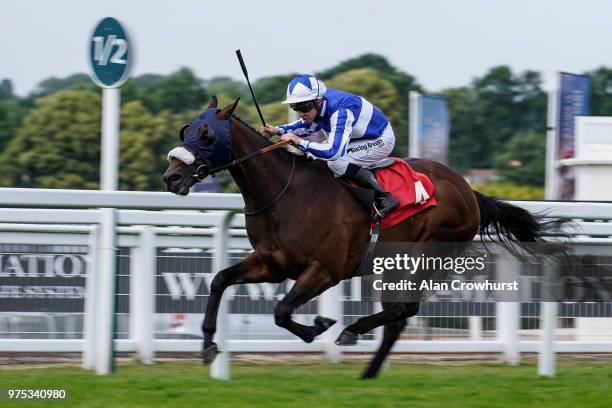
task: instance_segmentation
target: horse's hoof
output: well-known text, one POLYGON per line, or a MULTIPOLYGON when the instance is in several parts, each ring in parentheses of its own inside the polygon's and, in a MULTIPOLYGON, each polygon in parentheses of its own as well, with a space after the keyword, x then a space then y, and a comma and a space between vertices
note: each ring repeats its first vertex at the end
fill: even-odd
POLYGON ((314 320, 315 325, 320 328, 323 332, 327 330, 336 323, 336 320, 328 318, 321 316, 316 316, 314 320))
POLYGON ((211 345, 205 348, 204 348, 202 356, 203 358, 203 362, 206 366, 212 363, 220 352, 218 348, 216 343, 212 343, 211 345))
POLYGON ((377 375, 366 372, 360 378, 361 380, 365 380, 376 379, 377 375))
POLYGON ((345 329, 341 333, 337 339, 336 338, 335 344, 341 346, 348 346, 357 345, 358 335, 349 331, 345 329))

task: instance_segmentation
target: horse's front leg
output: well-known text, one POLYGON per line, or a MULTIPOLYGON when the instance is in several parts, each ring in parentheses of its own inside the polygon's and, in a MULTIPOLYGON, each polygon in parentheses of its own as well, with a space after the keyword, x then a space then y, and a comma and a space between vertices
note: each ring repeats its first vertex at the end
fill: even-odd
POLYGON ((311 326, 300 324, 292 320, 291 315, 294 310, 325 291, 336 283, 326 271, 322 269, 317 261, 313 261, 307 267, 299 276, 292 288, 287 294, 277 305, 274 312, 276 324, 288 330, 308 343, 312 342, 314 338, 325 331, 337 321, 331 319, 317 316, 315 320, 315 324, 311 326))
POLYGON ((205 316, 202 326, 204 335, 203 348, 203 360, 204 364, 212 363, 219 351, 216 344, 212 341, 216 328, 217 316, 222 295, 226 288, 235 284, 246 283, 271 282, 279 282, 284 279, 273 273, 266 265, 262 263, 260 257, 254 252, 248 256, 242 261, 223 270, 218 272, 211 283, 210 294, 206 305, 205 316))

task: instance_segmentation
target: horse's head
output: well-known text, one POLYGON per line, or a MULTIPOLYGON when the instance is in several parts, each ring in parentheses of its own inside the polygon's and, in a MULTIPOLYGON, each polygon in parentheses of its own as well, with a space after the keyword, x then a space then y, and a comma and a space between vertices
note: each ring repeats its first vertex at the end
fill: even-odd
POLYGON ((171 150, 168 154, 170 164, 163 177, 169 191, 181 195, 187 195, 190 189, 195 183, 204 179, 209 175, 210 170, 230 162, 232 141, 231 128, 231 116, 238 103, 239 99, 221 110, 217 109, 218 99, 213 96, 206 110, 190 124, 183 125, 180 132, 181 145, 171 150))

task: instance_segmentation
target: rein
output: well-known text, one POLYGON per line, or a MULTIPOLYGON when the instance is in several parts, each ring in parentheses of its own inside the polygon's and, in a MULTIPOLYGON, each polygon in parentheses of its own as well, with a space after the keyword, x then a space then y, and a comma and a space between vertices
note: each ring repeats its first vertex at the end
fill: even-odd
POLYGON ((246 206, 245 208, 244 215, 250 216, 258 214, 272 207, 275 203, 279 201, 286 191, 291 184, 294 175, 295 167, 296 160, 295 155, 292 154, 292 167, 290 176, 286 184, 279 194, 268 204, 262 208, 257 210, 251 211, 246 211, 246 206))
MULTIPOLYGON (((242 163, 243 162, 252 158, 258 157, 269 152, 289 144, 289 141, 280 141, 270 146, 266 147, 223 165, 217 167, 210 170, 208 174, 212 177, 215 177, 216 173, 230 168, 242 163)), ((195 178, 199 181, 202 181, 203 179, 199 177, 199 170, 207 165, 203 164, 196 169, 196 171, 193 176, 195 178)))
MULTIPOLYGON (((281 141, 269 146, 256 151, 218 167, 211 169, 208 173, 211 177, 215 177, 218 172, 229 169, 242 163, 250 159, 261 156, 272 151, 289 144, 291 142, 287 140, 288 141, 281 141)), ((295 164, 296 162, 295 155, 292 155, 292 167, 289 179, 279 194, 268 204, 262 208, 252 211, 244 211, 244 215, 248 215, 250 216, 258 214, 268 209, 280 200, 292 182, 295 170, 295 164)), ((197 168, 192 177, 196 178, 199 182, 203 180, 199 174, 200 169, 207 166, 204 164, 200 164, 197 168)))

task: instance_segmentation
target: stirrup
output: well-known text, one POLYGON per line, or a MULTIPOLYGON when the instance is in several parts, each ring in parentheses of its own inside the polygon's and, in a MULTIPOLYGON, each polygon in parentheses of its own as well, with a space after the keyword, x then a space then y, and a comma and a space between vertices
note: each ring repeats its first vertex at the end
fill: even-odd
POLYGON ((374 205, 372 205, 375 212, 374 218, 374 222, 377 222, 385 216, 386 215, 381 214, 377 207, 375 203, 372 204, 374 205))

